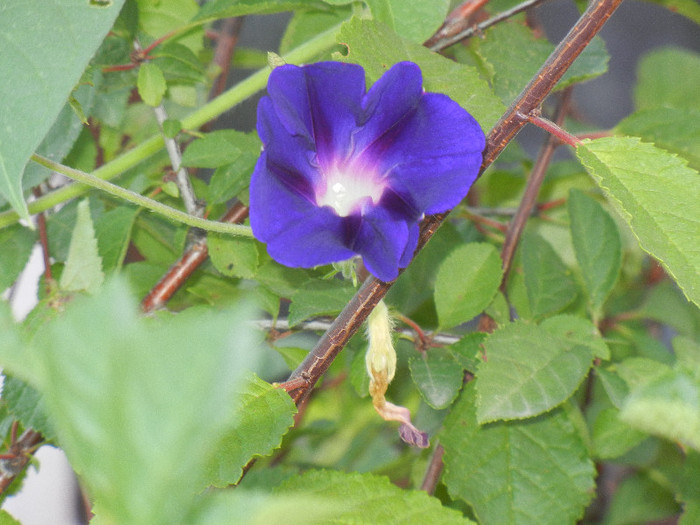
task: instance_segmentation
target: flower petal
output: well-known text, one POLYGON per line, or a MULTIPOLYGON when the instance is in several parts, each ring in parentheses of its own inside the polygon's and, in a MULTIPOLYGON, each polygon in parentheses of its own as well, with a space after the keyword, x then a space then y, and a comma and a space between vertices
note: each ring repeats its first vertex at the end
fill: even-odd
POLYGON ((361 155, 364 150, 376 141, 381 139, 389 130, 398 125, 403 119, 411 116, 418 106, 423 92, 422 85, 422 75, 420 69, 416 64, 409 62, 400 62, 391 67, 386 73, 376 81, 362 101, 363 112, 358 123, 359 128, 353 136, 354 155, 361 155))
POLYGON ((255 237, 266 244, 271 257, 282 264, 295 267, 310 267, 346 259, 353 256, 354 252, 346 247, 347 231, 342 219, 326 207, 320 208, 290 187, 267 169, 267 153, 263 153, 257 164, 251 180, 250 203, 250 221, 255 237))
POLYGON ((387 211, 380 207, 375 207, 359 218, 360 222, 354 242, 350 245, 351 249, 362 256, 367 270, 380 280, 387 282, 393 280, 398 276, 399 262, 406 248, 409 237, 409 229, 406 221, 393 219, 387 211))
POLYGON ((314 188, 319 182, 321 175, 315 162, 314 144, 308 142, 305 137, 287 133, 279 118, 274 105, 269 98, 265 97, 259 102, 257 129, 264 145, 267 169, 271 172, 269 176, 277 176, 286 182, 290 186, 294 186, 298 192, 303 194, 310 200, 314 200, 314 188))
POLYGON ((394 129, 392 134, 387 134, 368 149, 365 154, 377 159, 380 164, 379 170, 387 175, 391 187, 408 201, 412 201, 418 209, 427 214, 442 212, 454 207, 464 197, 476 178, 481 164, 485 138, 481 128, 474 118, 455 102, 443 94, 427 93, 422 96, 418 107, 411 117, 401 122, 401 126, 394 129))
POLYGON ((322 62, 301 67, 287 65, 276 68, 269 77, 268 92, 282 123, 289 133, 301 135, 315 143, 320 165, 324 170, 337 160, 337 156, 347 156, 350 152, 350 136, 355 127, 361 108, 362 97, 365 93, 365 77, 363 68, 357 65, 334 62, 322 62))

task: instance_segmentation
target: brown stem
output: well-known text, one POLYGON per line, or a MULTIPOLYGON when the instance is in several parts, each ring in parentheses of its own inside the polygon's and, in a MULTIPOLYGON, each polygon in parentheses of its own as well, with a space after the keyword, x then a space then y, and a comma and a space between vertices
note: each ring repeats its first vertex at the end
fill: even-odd
POLYGON ((44 440, 43 436, 39 433, 29 428, 17 441, 13 440, 8 451, 0 461, 0 494, 4 493, 17 476, 22 472, 29 462, 32 455, 38 447, 44 440))
POLYGON ((569 133, 561 127, 562 122, 553 122, 537 114, 530 114, 528 117, 528 121, 534 125, 546 131, 559 140, 559 142, 566 144, 575 148, 580 144, 581 139, 569 133))
MULTIPOLYGON (((515 215, 509 224, 501 254, 503 270, 503 276, 500 290, 505 291, 508 278, 515 252, 527 221, 536 205, 536 200, 554 152, 559 143, 559 139, 554 135, 550 135, 538 154, 523 195, 515 215)), ((570 97, 570 89, 567 89, 564 94, 556 112, 555 121, 560 124, 565 117, 570 97)))
MULTIPOLYGON (((46 213, 42 212, 36 215, 37 221, 40 244, 42 249, 42 253, 44 266, 44 273, 46 290, 47 294, 51 292, 51 284, 53 280, 52 275, 50 259, 50 252, 48 242, 46 219, 46 213)), ((41 186, 38 186, 33 189, 33 193, 38 199, 42 194, 41 186)))
MULTIPOLYGON (((458 42, 466 39, 478 33, 519 13, 546 1, 547 0, 527 0, 510 9, 502 12, 497 15, 477 25, 469 26, 454 27, 450 30, 441 35, 440 30, 423 45, 434 51, 440 51, 458 42)), ((461 24, 467 23, 465 18, 461 24)))
MULTIPOLYGON (((180 258, 151 290, 146 297, 142 300, 141 307, 144 312, 151 312, 165 305, 170 299, 192 274, 208 257, 208 250, 206 238, 202 238, 193 244, 180 258)), ((248 207, 240 203, 236 203, 222 218, 220 222, 241 223, 248 215, 248 207)))
POLYGON ((243 21, 243 17, 237 17, 224 20, 219 30, 213 62, 222 69, 214 83, 209 98, 214 98, 218 96, 225 90, 234 53, 243 21))
POLYGON ((444 465, 443 464, 444 449, 441 444, 437 444, 434 450, 420 489, 432 495, 434 493, 443 470, 444 465))
MULTIPOLYGON (((599 0, 590 4, 579 20, 553 52, 539 71, 497 123, 488 135, 480 174, 493 163, 506 146, 517 134, 527 121, 523 116, 529 114, 540 105, 566 71, 623 0, 599 0)), ((303 378, 307 385, 294 391, 293 398, 297 404, 306 398, 315 384, 350 338, 354 335, 374 307, 386 295, 392 284, 369 277, 307 357, 291 375, 290 379, 303 378)), ((423 220, 417 251, 423 248, 446 217, 446 213, 427 217, 423 220)))

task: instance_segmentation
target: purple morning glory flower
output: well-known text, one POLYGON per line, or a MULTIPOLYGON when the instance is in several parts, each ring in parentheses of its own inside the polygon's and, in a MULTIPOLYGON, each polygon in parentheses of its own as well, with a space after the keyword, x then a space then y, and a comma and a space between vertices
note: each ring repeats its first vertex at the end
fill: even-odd
POLYGON ((300 67, 287 65, 275 68, 268 79, 268 95, 259 102, 257 130, 264 146, 252 176, 250 191, 250 220, 254 235, 267 245, 269 256, 288 267, 311 267, 347 259, 357 254, 362 256, 367 269, 380 280, 391 282, 410 261, 417 244, 420 220, 426 215, 447 211, 459 203, 477 177, 485 144, 484 134, 474 118, 446 95, 423 92, 420 67, 410 62, 397 63, 366 92, 364 70, 360 66, 336 62, 323 62, 300 67))

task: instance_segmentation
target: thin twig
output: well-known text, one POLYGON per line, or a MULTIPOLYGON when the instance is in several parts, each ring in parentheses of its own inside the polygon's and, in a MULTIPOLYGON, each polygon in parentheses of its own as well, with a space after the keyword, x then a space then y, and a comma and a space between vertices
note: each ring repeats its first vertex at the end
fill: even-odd
MULTIPOLYGON (((529 114, 541 104, 570 66, 623 0, 599 0, 592 3, 543 65, 527 86, 497 123, 488 135, 480 174, 493 163, 506 146, 517 134, 528 121, 521 116, 529 114)), ((307 397, 315 384, 347 342, 357 331, 374 307, 386 294, 393 283, 385 283, 370 276, 346 306, 307 357, 291 375, 290 380, 300 378, 305 379, 305 385, 294 391, 291 396, 297 404, 307 397)), ((421 225, 421 232, 416 252, 423 248, 448 214, 447 213, 426 217, 421 225)))
MULTIPOLYGON (((509 224, 501 254, 503 270, 503 276, 500 290, 505 291, 514 255, 526 223, 535 208, 538 195, 554 152, 559 143, 558 137, 550 135, 538 154, 517 211, 515 215, 509 224)), ((570 99, 571 89, 566 89, 557 109, 555 119, 558 124, 562 123, 565 117, 570 99)))
POLYGON ((438 443, 433 451, 430 462, 426 471, 423 481, 420 489, 432 495, 434 493, 443 470, 443 463, 444 449, 441 444, 438 443))
POLYGON ((221 70, 218 76, 215 80, 210 94, 210 98, 215 98, 221 94, 225 89, 227 84, 229 73, 239 34, 242 27, 243 17, 235 17, 226 19, 222 22, 218 34, 213 61, 221 70))
POLYGON ((9 486, 24 469, 30 461, 32 455, 44 440, 43 436, 39 433, 29 428, 17 441, 13 439, 7 452, 0 461, 0 494, 4 493, 9 486))
POLYGON ((548 0, 527 0, 477 25, 469 27, 451 35, 452 36, 439 37, 433 41, 433 37, 426 42, 427 47, 434 51, 441 51, 454 44, 482 32, 486 29, 511 17, 519 13, 535 6, 548 0))
MULTIPOLYGON (((51 293, 51 283, 53 280, 51 268, 50 255, 47 230, 46 217, 45 213, 41 212, 36 217, 37 221, 38 231, 44 266, 44 272, 45 284, 47 293, 51 293)), ((34 187, 33 189, 33 193, 38 199, 42 194, 41 185, 34 187)))
POLYGON ((423 45, 429 48, 443 39, 449 38, 469 26, 470 19, 490 0, 465 0, 450 12, 442 25, 423 45))
POLYGON ((170 160, 172 168, 175 173, 175 183, 178 189, 187 213, 193 216, 201 217, 204 209, 204 207, 197 201, 194 189, 188 174, 185 168, 181 166, 182 158, 182 154, 179 145, 175 139, 166 136, 163 129, 163 124, 168 118, 167 113, 162 103, 153 109, 163 137, 164 144, 170 160))

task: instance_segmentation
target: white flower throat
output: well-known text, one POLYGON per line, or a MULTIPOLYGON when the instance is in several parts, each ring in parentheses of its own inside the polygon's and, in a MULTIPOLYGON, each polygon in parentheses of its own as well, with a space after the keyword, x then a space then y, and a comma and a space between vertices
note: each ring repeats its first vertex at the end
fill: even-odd
POLYGON ((318 206, 331 206, 339 216, 344 217, 349 215, 359 206, 362 201, 368 197, 372 199, 373 205, 378 203, 385 188, 384 184, 378 182, 370 175, 363 174, 359 175, 351 172, 342 171, 335 168, 326 176, 325 185, 321 183, 316 194, 316 202, 318 206))

